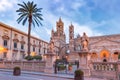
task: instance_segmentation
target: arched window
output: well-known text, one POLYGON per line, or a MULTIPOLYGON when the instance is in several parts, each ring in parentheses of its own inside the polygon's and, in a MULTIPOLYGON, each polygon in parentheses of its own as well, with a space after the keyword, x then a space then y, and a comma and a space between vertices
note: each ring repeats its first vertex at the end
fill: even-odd
POLYGON ((91 55, 91 58, 93 62, 96 61, 98 57, 97 53, 93 52, 91 55))
POLYGON ((118 59, 119 52, 115 51, 117 52, 113 52, 115 53, 112 55, 113 60, 117 61, 118 59))
POLYGON ((103 62, 107 62, 107 60, 105 59, 103 59, 103 62))
POLYGON ((78 46, 78 51, 80 51, 81 50, 81 46, 79 44, 78 46))
POLYGON ((118 52, 114 52, 115 55, 118 55, 118 52))

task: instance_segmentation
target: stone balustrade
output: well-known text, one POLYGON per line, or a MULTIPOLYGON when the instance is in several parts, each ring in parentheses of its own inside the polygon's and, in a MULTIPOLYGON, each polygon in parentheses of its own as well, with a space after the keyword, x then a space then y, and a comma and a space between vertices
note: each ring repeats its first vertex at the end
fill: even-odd
POLYGON ((94 62, 93 65, 93 70, 100 71, 116 71, 117 69, 118 64, 114 62, 106 62, 108 63, 102 62, 94 62))
POLYGON ((92 67, 90 71, 91 71, 91 76, 95 77, 99 77, 104 78, 107 80, 119 80, 120 71, 119 66, 120 68, 120 62, 93 62, 92 65, 92 67))
POLYGON ((29 71, 33 71, 44 72, 45 66, 45 62, 43 61, 21 61, 23 62, 19 61, 12 62, 10 61, 3 61, 5 62, 0 62, 0 68, 5 69, 12 69, 17 66, 19 66, 22 70, 29 71))

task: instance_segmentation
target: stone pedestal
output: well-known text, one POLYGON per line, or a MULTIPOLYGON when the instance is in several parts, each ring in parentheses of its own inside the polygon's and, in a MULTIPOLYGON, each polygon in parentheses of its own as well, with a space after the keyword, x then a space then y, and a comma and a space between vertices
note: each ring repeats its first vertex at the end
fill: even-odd
POLYGON ((80 58, 79 59, 79 69, 80 69, 84 72, 84 76, 90 76, 90 70, 88 66, 88 52, 82 51, 78 53, 80 58))
POLYGON ((46 60, 45 71, 43 72, 48 73, 54 73, 54 65, 53 67, 54 62, 55 54, 50 53, 45 55, 46 56, 46 60))

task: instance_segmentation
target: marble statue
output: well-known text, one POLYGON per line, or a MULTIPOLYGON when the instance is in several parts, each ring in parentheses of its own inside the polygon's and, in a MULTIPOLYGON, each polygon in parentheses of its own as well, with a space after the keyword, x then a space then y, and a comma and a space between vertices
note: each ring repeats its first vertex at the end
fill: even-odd
POLYGON ((87 51, 88 49, 89 38, 88 37, 84 31, 82 38, 81 38, 82 50, 83 50, 87 51))
POLYGON ((49 51, 52 52, 54 51, 54 43, 52 37, 49 44, 49 51))

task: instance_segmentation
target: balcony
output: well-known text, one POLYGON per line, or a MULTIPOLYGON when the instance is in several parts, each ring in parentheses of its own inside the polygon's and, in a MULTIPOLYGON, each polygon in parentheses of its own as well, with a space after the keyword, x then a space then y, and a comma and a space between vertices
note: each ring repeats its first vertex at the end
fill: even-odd
POLYGON ((8 50, 9 49, 7 45, 4 45, 4 48, 8 50))
POLYGON ((18 52, 18 48, 14 48, 13 50, 14 52, 18 52))
POLYGON ((20 52, 24 53, 25 51, 25 49, 20 49, 20 52))

